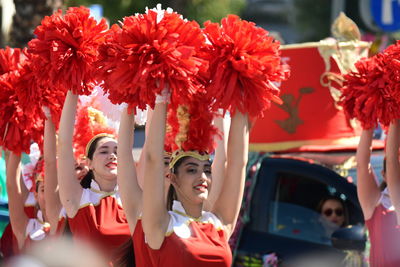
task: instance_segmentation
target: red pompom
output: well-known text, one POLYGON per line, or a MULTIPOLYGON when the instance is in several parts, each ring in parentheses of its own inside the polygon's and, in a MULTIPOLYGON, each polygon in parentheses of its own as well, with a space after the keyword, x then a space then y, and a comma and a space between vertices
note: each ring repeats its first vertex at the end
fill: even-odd
POLYGON ((206 22, 204 32, 213 46, 212 54, 210 63, 211 83, 208 89, 209 93, 216 98, 216 107, 228 110, 233 114, 237 110, 243 113, 248 113, 250 117, 258 117, 263 116, 264 111, 269 108, 271 100, 272 102, 282 103, 278 96, 280 91, 273 83, 282 81, 288 77, 289 73, 287 66, 282 65, 279 51, 280 43, 268 35, 268 31, 258 27, 256 27, 254 23, 242 20, 238 16, 230 15, 222 20, 221 24, 206 22))
POLYGON ((194 93, 205 79, 200 76, 207 72, 208 62, 200 56, 200 51, 205 45, 205 39, 197 22, 184 20, 179 14, 173 12, 158 10, 148 10, 147 14, 141 14, 124 18, 121 28, 113 26, 105 44, 100 47, 100 55, 98 65, 100 72, 100 76, 104 82, 105 91, 109 93, 110 102, 117 103, 127 102, 131 108, 136 106, 142 109, 146 109, 146 104, 154 107, 155 97, 168 85, 171 91, 171 101, 185 98, 194 93))
POLYGON ((67 90, 71 89, 73 93, 89 95, 96 83, 95 70, 93 63, 97 60, 98 52, 98 46, 104 42, 104 38, 107 29, 107 25, 104 19, 98 24, 94 18, 90 17, 90 10, 84 7, 70 7, 63 17, 60 10, 52 15, 44 18, 41 23, 34 32, 37 37, 29 42, 29 51, 33 54, 38 56, 35 64, 38 68, 37 76, 40 82, 44 84, 50 83, 49 86, 53 90, 67 90))
MULTIPOLYGON (((16 107, 15 106, 16 100, 16 96, 11 84, 9 80, 9 74, 4 74, 0 76, 0 113, 2 114, 0 117, 0 146, 4 147, 4 143, 3 138, 8 132, 9 126, 9 122, 11 121, 11 117, 14 115, 16 107)), ((0 53, 4 50, 0 50, 0 53)))
POLYGON ((38 88, 34 74, 32 71, 31 66, 29 55, 25 48, 20 55, 20 62, 19 66, 18 71, 15 78, 13 82, 13 86, 18 97, 19 104, 23 107, 25 111, 31 113, 34 108, 38 105, 40 106, 41 97, 40 92, 38 88))
POLYGON ((0 108, 0 112, 2 115, 0 118, 0 133, 2 137, 0 141, 0 146, 7 150, 12 151, 17 154, 24 152, 29 154, 31 142, 32 141, 36 142, 41 147, 43 143, 43 120, 38 114, 38 112, 31 113, 27 113, 20 107, 15 92, 14 94, 10 94, 7 102, 3 102, 4 99, 1 99, 0 108))
MULTIPOLYGON (((382 53, 384 58, 385 64, 385 70, 384 68, 385 75, 385 79, 387 80, 390 94, 396 101, 396 102, 400 104, 400 59, 399 61, 400 55, 400 41, 399 41, 385 49, 382 53)), ((396 110, 395 115, 397 116, 400 112, 396 110)), ((398 105, 398 106, 400 110, 400 105, 398 105)), ((396 119, 400 117, 394 117, 396 119)))
POLYGON ((341 88, 342 94, 339 104, 343 106, 345 113, 348 118, 355 118, 360 121, 363 128, 368 129, 375 128, 379 122, 387 127, 394 118, 399 118, 400 112, 399 103, 397 99, 392 96, 396 93, 393 91, 394 87, 390 85, 390 78, 392 71, 386 67, 388 59, 383 52, 370 58, 365 58, 358 61, 355 65, 357 71, 348 73, 344 76, 345 80, 344 88, 341 88))
POLYGON ((19 69, 19 76, 15 85, 15 89, 18 96, 19 102, 26 112, 31 113, 35 108, 41 114, 44 120, 45 117, 42 111, 41 112, 42 107, 48 107, 51 112, 53 122, 58 129, 59 120, 60 120, 62 109, 66 94, 65 90, 55 90, 48 85, 40 83, 36 77, 35 73, 40 70, 35 70, 39 66, 34 66, 35 62, 38 62, 37 55, 34 55, 24 50, 24 55, 26 58, 19 69))
POLYGON ((22 106, 15 90, 15 85, 19 79, 19 72, 18 68, 22 65, 23 58, 19 49, 14 49, 6 48, 5 50, 1 49, 0 52, 0 63, 2 73, 0 77, 0 114, 3 114, 0 117, 0 146, 17 154, 24 152, 29 153, 31 141, 36 141, 40 146, 43 142, 43 120, 36 108, 29 108, 22 106))
POLYGON ((6 47, 5 49, 1 49, 0 52, 0 75, 14 71, 18 69, 20 64, 21 56, 21 50, 18 48, 14 48, 6 47))

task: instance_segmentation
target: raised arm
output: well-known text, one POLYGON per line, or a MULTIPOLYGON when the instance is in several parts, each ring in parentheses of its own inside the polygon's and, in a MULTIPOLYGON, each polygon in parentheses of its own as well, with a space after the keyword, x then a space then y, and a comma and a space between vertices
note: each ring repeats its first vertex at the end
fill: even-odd
POLYGON ((214 159, 212 165, 212 184, 209 196, 204 204, 204 210, 211 211, 214 204, 217 200, 220 194, 221 190, 224 180, 226 168, 226 150, 228 138, 228 134, 230 122, 228 115, 225 118, 221 117, 216 117, 214 120, 214 125, 217 127, 221 134, 221 136, 216 136, 215 138, 216 146, 214 159))
POLYGON ((9 209, 10 221, 12 226, 13 232, 17 239, 19 248, 22 248, 24 244, 26 236, 26 229, 28 221, 29 220, 24 210, 24 204, 27 196, 26 192, 22 189, 21 182, 21 177, 20 162, 21 156, 17 155, 11 152, 7 160, 6 173, 6 181, 8 197, 9 205, 9 209))
POLYGON ((370 163, 371 152, 371 148, 373 136, 373 130, 363 130, 360 139, 358 146, 356 155, 357 167, 357 191, 358 197, 364 216, 365 220, 368 220, 373 214, 375 208, 380 198, 381 193, 371 166, 370 163))
POLYGON ((75 176, 75 162, 73 152, 73 135, 78 96, 69 91, 68 91, 63 108, 60 122, 58 144, 57 150, 58 164, 57 172, 58 170, 58 175, 59 193, 61 202, 66 211, 67 215, 71 218, 75 216, 79 208, 81 195, 82 195, 82 188, 75 176))
POLYGON ((132 234, 134 233, 135 227, 142 203, 142 191, 139 186, 137 179, 135 163, 133 157, 132 151, 134 140, 134 114, 128 114, 125 108, 121 115, 118 138, 118 146, 117 150, 118 158, 118 179, 119 193, 120 193, 124 209, 127 218, 131 233, 132 234))
POLYGON ((400 130, 399 119, 390 124, 387 138, 386 151, 386 166, 387 172, 386 179, 389 191, 389 193, 392 203, 395 207, 397 219, 398 224, 400 221, 400 176, 399 151, 399 138, 400 130))
POLYGON ((146 142, 147 144, 147 135, 148 135, 151 118, 152 118, 153 110, 149 108, 147 112, 147 118, 145 126, 145 142, 142 149, 137 166, 137 178, 140 188, 144 189, 143 188, 144 178, 145 170, 146 172, 145 160, 145 156, 147 148, 145 147, 147 147, 146 142))
POLYGON ((143 227, 146 236, 146 240, 149 246, 154 249, 159 249, 163 243, 169 220, 169 216, 166 207, 164 195, 164 166, 163 159, 164 141, 166 122, 166 114, 167 104, 163 103, 159 103, 155 105, 154 113, 151 120, 147 137, 147 149, 145 153, 145 161, 146 171, 144 175, 143 206, 143 215, 142 219, 143 227))
POLYGON ((45 174, 44 190, 45 202, 47 219, 51 226, 50 234, 54 234, 56 233, 59 217, 60 212, 62 207, 59 195, 57 175, 56 138, 56 134, 55 127, 50 114, 45 121, 44 134, 44 176, 45 174))
POLYGON ((232 117, 229 135, 227 151, 227 159, 226 174, 220 195, 213 208, 213 212, 221 219, 226 228, 228 234, 230 235, 233 231, 240 208, 243 196, 245 177, 245 171, 248 158, 248 150, 249 134, 248 119, 247 115, 243 114, 236 110, 236 114, 232 117))

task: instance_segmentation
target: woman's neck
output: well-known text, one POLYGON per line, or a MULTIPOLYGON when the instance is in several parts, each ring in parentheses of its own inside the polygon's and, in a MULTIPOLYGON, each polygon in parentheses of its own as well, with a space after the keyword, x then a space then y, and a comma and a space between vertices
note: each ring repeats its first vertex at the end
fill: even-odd
POLYGON ((97 175, 94 175, 95 180, 96 182, 99 186, 100 190, 106 192, 110 192, 114 191, 117 184, 117 179, 107 179, 97 175))
POLYGON ((201 217, 203 209, 203 203, 195 204, 188 201, 182 200, 184 201, 180 201, 184 209, 186 214, 192 217, 197 218, 201 217))

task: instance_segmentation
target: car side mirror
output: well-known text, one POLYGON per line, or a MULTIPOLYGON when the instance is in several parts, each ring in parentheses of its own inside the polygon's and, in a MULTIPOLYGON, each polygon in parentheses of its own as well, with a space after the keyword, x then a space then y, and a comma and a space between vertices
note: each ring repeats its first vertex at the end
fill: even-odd
POLYGON ((333 247, 342 250, 349 250, 364 251, 365 248, 366 238, 364 227, 359 225, 355 225, 342 228, 337 230, 332 234, 331 239, 333 247))

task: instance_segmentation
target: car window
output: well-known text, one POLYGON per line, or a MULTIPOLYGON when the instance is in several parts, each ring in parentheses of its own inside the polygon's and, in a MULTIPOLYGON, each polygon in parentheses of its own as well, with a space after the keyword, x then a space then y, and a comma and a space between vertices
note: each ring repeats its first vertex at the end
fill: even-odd
POLYGON ((291 238, 329 245, 330 241, 327 232, 325 232, 320 221, 320 217, 318 213, 308 208, 303 207, 299 205, 276 201, 271 202, 272 217, 269 226, 270 233, 291 238))
MULTIPOLYGON (((349 201, 347 196, 343 193, 339 189, 308 176, 292 172, 286 172, 282 171, 277 173, 277 183, 274 200, 270 204, 270 214, 268 231, 273 234, 320 244, 331 245, 330 236, 338 227, 332 223, 324 219, 317 211, 317 207, 321 200, 328 196, 336 196, 344 200, 346 207, 351 211, 358 208, 354 204, 349 201)), ((355 224, 360 223, 351 218, 349 218, 351 224, 355 224)))

